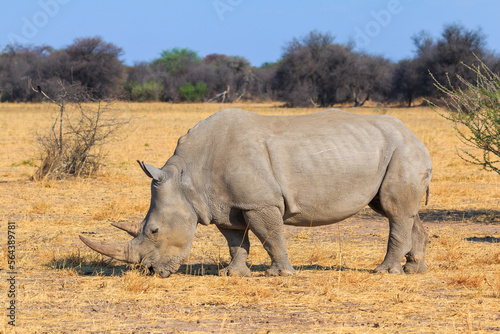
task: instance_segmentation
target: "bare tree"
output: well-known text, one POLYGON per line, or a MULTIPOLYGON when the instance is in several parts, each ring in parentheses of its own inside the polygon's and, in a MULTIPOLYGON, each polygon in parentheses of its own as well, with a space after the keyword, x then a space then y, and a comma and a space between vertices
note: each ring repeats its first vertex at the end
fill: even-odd
POLYGON ((88 88, 95 98, 111 97, 117 93, 123 76, 123 65, 119 58, 123 53, 122 49, 111 43, 107 43, 100 37, 92 37, 90 38, 78 38, 64 51, 68 54, 68 59, 60 77, 65 79, 66 82, 73 83, 79 82, 83 86, 88 88))
POLYGON ((79 84, 67 85, 59 80, 59 93, 53 98, 47 95, 39 85, 35 88, 29 80, 29 86, 32 91, 42 95, 47 100, 57 106, 58 110, 49 131, 44 134, 38 134, 38 141, 40 153, 40 164, 33 178, 37 180, 51 178, 59 179, 68 176, 91 176, 101 167, 103 155, 102 146, 110 141, 118 139, 122 128, 129 123, 130 119, 119 118, 110 107, 110 102, 95 98, 91 91, 79 84))
POLYGON ((96 98, 110 97, 115 96, 119 93, 123 75, 123 66, 119 58, 122 53, 122 49, 97 37, 76 39, 73 44, 62 50, 56 50, 47 46, 30 46, 10 45, 4 48, 0 56, 0 101, 38 101, 44 98, 27 88, 26 83, 28 77, 36 80, 44 89, 49 96, 57 96, 60 88, 59 81, 64 82, 66 86, 77 82, 88 88, 96 98))
POLYGON ((394 100, 400 102, 401 104, 405 103, 407 107, 411 107, 415 98, 419 96, 420 92, 419 93, 418 76, 416 69, 415 71, 416 63, 414 59, 404 59, 397 63, 394 67, 392 72, 392 76, 390 97, 394 100))
POLYGON ((458 79, 458 75, 468 81, 474 80, 474 74, 464 68, 463 63, 474 65, 479 64, 475 56, 483 58, 486 53, 486 38, 480 29, 469 29, 459 24, 449 24, 444 26, 441 36, 434 40, 429 34, 422 32, 413 37, 413 40, 417 50, 415 61, 415 70, 417 73, 416 81, 419 87, 419 95, 429 97, 435 96, 441 93, 433 89, 433 81, 429 74, 430 71, 440 83, 448 82, 455 87, 465 88, 464 83, 458 79))
POLYGON ((286 102, 291 106, 327 106, 339 103, 351 102, 356 106, 361 106, 370 98, 380 100, 384 100, 390 88, 389 82, 390 62, 383 58, 360 53, 353 51, 352 46, 333 43, 334 39, 330 34, 323 34, 313 30, 310 34, 301 39, 293 39, 285 48, 283 58, 277 67, 273 81, 273 88, 278 92, 278 98, 286 102))

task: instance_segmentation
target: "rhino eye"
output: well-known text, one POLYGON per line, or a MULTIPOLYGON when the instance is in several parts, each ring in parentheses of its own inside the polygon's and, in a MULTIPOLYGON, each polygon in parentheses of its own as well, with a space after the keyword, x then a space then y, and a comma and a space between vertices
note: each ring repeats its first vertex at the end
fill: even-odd
POLYGON ((156 234, 158 232, 158 228, 156 228, 152 230, 151 231, 152 234, 156 234))

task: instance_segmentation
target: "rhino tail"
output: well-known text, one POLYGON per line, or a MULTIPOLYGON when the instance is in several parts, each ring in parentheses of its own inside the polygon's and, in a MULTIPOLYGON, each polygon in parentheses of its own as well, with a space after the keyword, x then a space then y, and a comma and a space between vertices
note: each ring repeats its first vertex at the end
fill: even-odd
POLYGON ((425 204, 427 206, 430 195, 430 187, 428 186, 426 191, 426 195, 425 204))

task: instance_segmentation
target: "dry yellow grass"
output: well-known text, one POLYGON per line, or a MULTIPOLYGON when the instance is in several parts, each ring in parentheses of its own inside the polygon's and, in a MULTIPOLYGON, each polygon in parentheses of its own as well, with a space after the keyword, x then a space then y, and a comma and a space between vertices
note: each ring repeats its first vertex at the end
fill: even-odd
MULTIPOLYGON (((143 218, 149 205, 149 180, 135 163, 137 159, 161 167, 175 148, 177 139, 200 120, 225 107, 217 104, 135 104, 119 103, 115 106, 123 115, 133 117, 126 140, 109 145, 106 166, 97 178, 39 182, 28 181, 36 162, 35 133, 49 126, 51 106, 46 104, 0 104, 0 240, 1 308, 7 308, 7 222, 12 221, 16 223, 17 325, 15 329, 8 326, 5 311, 1 314, 0 332, 35 333, 77 332, 156 333, 181 332, 213 332, 256 333, 299 332, 364 333, 370 332, 459 333, 500 331, 500 176, 485 172, 460 160, 454 151, 459 142, 449 124, 428 108, 348 108, 352 112, 372 114, 391 114, 401 119, 425 142, 432 156, 434 167, 430 204, 422 209, 422 219, 431 237, 427 255, 429 271, 426 275, 383 275, 369 273, 383 258, 388 230, 388 223, 368 209, 340 224, 313 229, 285 227, 290 259, 299 272, 293 277, 264 277, 264 271, 270 260, 254 235, 249 260, 254 276, 250 278, 219 277, 215 274, 229 259, 226 242, 213 226, 199 227, 190 257, 178 273, 167 279, 143 275, 141 268, 107 262, 87 248, 78 239, 78 234, 86 233, 103 242, 128 240, 128 235, 109 226, 110 221, 137 221, 143 218)), ((309 113, 314 109, 285 109, 273 104, 229 105, 265 114, 309 113)))

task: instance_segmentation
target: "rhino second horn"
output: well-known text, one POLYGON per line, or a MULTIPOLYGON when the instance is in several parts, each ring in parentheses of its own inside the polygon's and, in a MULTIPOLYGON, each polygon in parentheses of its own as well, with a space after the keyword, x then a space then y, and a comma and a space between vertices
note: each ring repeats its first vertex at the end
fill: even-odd
POLYGON ((108 245, 104 245, 93 242, 84 237, 80 235, 80 240, 84 243, 90 248, 97 252, 120 261, 131 263, 135 262, 131 258, 128 245, 120 244, 108 245))
POLYGON ((140 223, 126 223, 114 222, 116 223, 111 223, 112 226, 117 227, 117 228, 127 232, 130 235, 134 237, 136 237, 140 232, 140 223))

